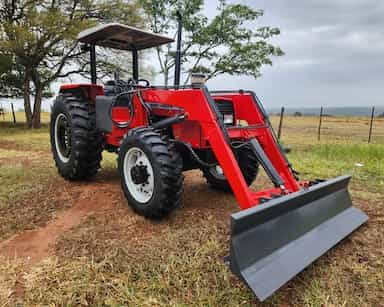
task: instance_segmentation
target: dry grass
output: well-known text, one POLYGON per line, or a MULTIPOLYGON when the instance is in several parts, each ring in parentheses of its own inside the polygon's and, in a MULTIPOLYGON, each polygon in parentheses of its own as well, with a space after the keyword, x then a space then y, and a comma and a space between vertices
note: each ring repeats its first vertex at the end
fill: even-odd
POLYGON ((21 262, 17 260, 4 259, 6 258, 0 256, 0 306, 5 306, 10 305, 13 300, 13 296, 18 279, 21 267, 21 262))
MULTIPOLYGON (((17 111, 16 113, 15 111, 16 123, 24 125, 26 121, 25 113, 23 112, 17 111)), ((2 115, 0 115, 0 123, 3 122, 3 123, 7 122, 9 123, 13 123, 13 117, 11 112, 9 111, 4 114, 4 116, 2 115)), ((41 115, 41 121, 44 125, 45 124, 49 123, 50 119, 50 113, 48 112, 42 112, 41 115)))
MULTIPOLYGON (((91 214, 80 224, 61 236, 52 248, 51 256, 33 267, 14 259, 0 259, 0 306, 13 306, 19 303, 23 306, 136 306, 250 306, 259 305, 247 288, 231 274, 222 259, 228 253, 229 214, 237 209, 233 196, 209 190, 198 172, 189 172, 186 176, 184 207, 165 221, 154 223, 137 216, 127 207, 119 186, 119 179, 116 173, 116 157, 111 154, 104 154, 103 169, 94 182, 98 190, 93 197, 103 197, 113 205, 113 210, 91 214)), ((324 139, 318 144, 310 129, 303 125, 303 120, 312 126, 310 118, 287 118, 286 125, 296 128, 286 128, 283 133, 284 144, 294 149, 289 157, 304 177, 331 177, 345 173, 354 174, 351 190, 355 205, 361 207, 370 217, 369 223, 317 261, 270 298, 264 305, 269 306, 382 306, 384 301, 384 209, 384 143, 362 144, 360 135, 342 140, 324 139)), ((81 200, 80 193, 88 188, 85 184, 66 183, 56 175, 49 152, 47 128, 32 132, 8 126, 0 126, 0 238, 4 239, 25 230, 43 226, 51 221, 59 211, 81 200)), ((362 123, 361 131, 366 128, 362 123)))
POLYGON ((244 302, 248 305, 252 298, 243 286, 232 287, 235 283, 229 275, 220 253, 224 249, 225 239, 221 229, 213 225, 206 224, 203 228, 195 226, 187 229, 180 229, 174 233, 169 232, 155 238, 144 238, 142 244, 128 245, 115 244, 114 248, 104 254, 103 259, 96 261, 90 257, 74 258, 65 258, 61 264, 58 259, 46 263, 32 271, 27 277, 28 294, 26 301, 32 305, 38 302, 45 304, 55 300, 59 305, 64 304, 75 305, 85 303, 94 306, 113 305, 145 306, 152 305, 172 306, 187 305, 215 306, 224 304, 234 306, 244 302), (61 284, 62 279, 67 282, 61 284))
MULTIPOLYGON (((339 142, 367 142, 369 133, 370 123, 370 118, 366 117, 324 117, 322 122, 321 137, 321 142, 330 142, 334 141, 339 142)), ((302 117, 286 116, 284 118, 282 132, 282 138, 283 142, 289 140, 294 137, 302 143, 318 143, 318 132, 319 118, 314 116, 304 116, 302 117)), ((375 118, 374 120, 372 132, 372 142, 377 144, 384 143, 384 118, 375 118)), ((277 131, 277 129, 279 122, 279 116, 272 116, 271 119, 273 125, 277 131)))

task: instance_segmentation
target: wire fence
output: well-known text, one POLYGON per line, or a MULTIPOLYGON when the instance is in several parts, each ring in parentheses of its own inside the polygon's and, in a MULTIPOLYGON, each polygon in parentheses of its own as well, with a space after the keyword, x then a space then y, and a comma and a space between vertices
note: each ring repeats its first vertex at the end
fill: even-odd
MULTIPOLYGON (((283 106, 278 114, 272 114, 271 117, 272 124, 281 140, 291 139, 297 137, 303 138, 310 142, 348 140, 360 142, 375 143, 384 143, 384 115, 375 108, 369 108, 364 112, 367 116, 348 116, 332 115, 327 108, 319 107, 317 115, 305 115, 299 112, 287 112, 283 106)), ((25 123, 25 118, 24 113, 19 109, 17 113, 12 103, 8 109, 4 108, 0 104, 0 122, 17 123, 25 123)), ((42 112, 42 123, 49 123, 49 113, 42 112)))
POLYGON ((15 108, 13 103, 8 104, 10 105, 10 109, 9 110, 3 106, 2 102, 0 105, 0 120, 4 121, 12 121, 14 125, 15 124, 17 123, 16 116, 15 108))
POLYGON ((312 139, 313 141, 340 140, 347 140, 371 143, 384 143, 384 115, 379 112, 374 108, 367 108, 366 116, 349 116, 333 115, 327 112, 327 108, 320 107, 318 111, 318 115, 304 115, 298 112, 287 115, 286 109, 282 107, 280 113, 271 116, 273 125, 277 132, 279 139, 291 138, 300 135, 312 139))

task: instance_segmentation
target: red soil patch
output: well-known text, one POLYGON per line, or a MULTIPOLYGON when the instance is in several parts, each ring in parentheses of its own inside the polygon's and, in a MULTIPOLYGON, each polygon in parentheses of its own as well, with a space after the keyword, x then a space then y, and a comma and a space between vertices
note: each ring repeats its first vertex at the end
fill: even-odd
POLYGON ((90 186, 82 186, 82 192, 75 205, 57 216, 57 218, 45 226, 35 230, 22 233, 11 238, 3 242, 0 246, 0 254, 9 257, 16 257, 25 259, 31 264, 35 264, 44 258, 49 255, 52 246, 59 236, 73 227, 79 224, 83 219, 91 214, 109 209, 112 205, 110 201, 110 195, 98 186, 90 186))
POLYGON ((15 142, 7 141, 2 140, 1 142, 0 140, 0 148, 2 149, 20 151, 26 151, 31 150, 32 147, 30 145, 24 144, 20 144, 15 142))

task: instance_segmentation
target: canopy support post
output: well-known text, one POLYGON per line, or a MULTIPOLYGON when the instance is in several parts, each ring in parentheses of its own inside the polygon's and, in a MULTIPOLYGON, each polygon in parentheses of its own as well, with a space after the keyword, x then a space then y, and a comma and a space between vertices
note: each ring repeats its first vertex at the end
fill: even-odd
POLYGON ((90 47, 90 59, 91 77, 91 83, 93 84, 97 84, 97 79, 96 62, 96 49, 94 44, 91 44, 90 47))
POLYGON ((137 82, 139 78, 138 56, 138 52, 135 48, 133 51, 132 49, 132 63, 133 79, 137 82))

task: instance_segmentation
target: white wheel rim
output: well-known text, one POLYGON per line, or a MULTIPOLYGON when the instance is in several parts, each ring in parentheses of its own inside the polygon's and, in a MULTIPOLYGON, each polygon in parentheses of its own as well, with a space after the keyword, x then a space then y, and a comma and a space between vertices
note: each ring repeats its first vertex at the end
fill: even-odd
POLYGON ((152 166, 146 154, 140 149, 136 147, 131 147, 125 155, 124 160, 123 169, 125 182, 128 189, 133 198, 138 202, 142 203, 146 203, 152 198, 154 190, 154 174, 152 166), (148 178, 145 183, 137 183, 137 179, 132 177, 132 169, 136 167, 145 168, 147 173, 148 178))
MULTIPOLYGON (((55 122, 54 129, 55 145, 56 151, 60 160, 64 163, 67 163, 70 159, 70 154, 67 158, 62 152, 62 149, 60 148, 59 131, 59 127, 60 121, 64 119, 67 120, 67 117, 62 113, 61 113, 56 117, 55 122)), ((70 142, 70 140, 65 140, 68 142, 70 142)), ((69 137, 67 134, 66 137, 69 137)))
POLYGON ((223 169, 222 170, 221 166, 217 165, 215 166, 210 168, 209 170, 212 175, 216 178, 222 180, 226 180, 226 178, 224 174, 223 169))

